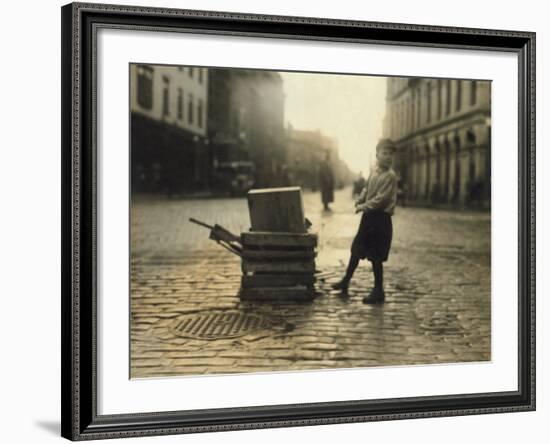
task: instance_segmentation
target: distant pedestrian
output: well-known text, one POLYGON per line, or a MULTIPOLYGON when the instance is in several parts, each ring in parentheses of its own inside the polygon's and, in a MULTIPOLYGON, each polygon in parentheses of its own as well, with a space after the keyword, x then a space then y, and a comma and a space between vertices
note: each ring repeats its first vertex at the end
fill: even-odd
POLYGON ((327 152, 326 156, 320 167, 319 174, 319 181, 323 206, 325 211, 331 211, 329 204, 334 201, 334 176, 332 170, 330 162, 330 153, 327 152))
POLYGON ((377 144, 376 151, 377 165, 370 175, 363 190, 355 204, 356 212, 363 212, 358 230, 351 247, 351 254, 345 275, 341 281, 331 286, 346 293, 355 270, 359 263, 360 259, 366 259, 371 262, 374 276, 374 287, 368 296, 363 297, 363 303, 367 304, 384 302, 385 296, 383 288, 383 262, 387 261, 391 245, 393 232, 392 219, 397 197, 397 176, 392 167, 393 156, 396 148, 392 141, 388 139, 383 139, 377 144))

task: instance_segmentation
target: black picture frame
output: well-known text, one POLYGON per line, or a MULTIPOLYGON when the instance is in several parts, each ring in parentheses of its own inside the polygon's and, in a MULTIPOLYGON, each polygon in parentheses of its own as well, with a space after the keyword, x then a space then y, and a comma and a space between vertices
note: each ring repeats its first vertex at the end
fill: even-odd
POLYGON ((526 32, 339 20, 319 18, 291 17, 94 4, 73 3, 62 7, 62 128, 62 330, 62 436, 71 440, 97 439, 277 427, 525 411, 535 410, 535 33, 526 32), (95 38, 98 27, 154 30, 331 41, 509 52, 517 54, 519 70, 518 209, 519 221, 518 314, 518 390, 506 392, 319 403, 126 414, 102 416, 97 414, 96 347, 96 176, 97 172, 95 138, 95 38))

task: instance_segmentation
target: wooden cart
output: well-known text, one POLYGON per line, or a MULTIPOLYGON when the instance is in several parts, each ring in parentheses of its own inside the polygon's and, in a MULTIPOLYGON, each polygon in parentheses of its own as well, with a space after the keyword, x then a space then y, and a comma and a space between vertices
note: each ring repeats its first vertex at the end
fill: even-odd
POLYGON ((317 242, 317 235, 307 231, 309 223, 304 215, 301 191, 300 187, 288 187, 257 190, 251 190, 248 194, 248 203, 251 222, 251 229, 236 236, 218 225, 211 226, 191 218, 191 221, 211 229, 210 237, 231 252, 240 256, 242 261, 242 277, 239 295, 242 300, 281 301, 309 301, 315 297, 315 262, 317 242))

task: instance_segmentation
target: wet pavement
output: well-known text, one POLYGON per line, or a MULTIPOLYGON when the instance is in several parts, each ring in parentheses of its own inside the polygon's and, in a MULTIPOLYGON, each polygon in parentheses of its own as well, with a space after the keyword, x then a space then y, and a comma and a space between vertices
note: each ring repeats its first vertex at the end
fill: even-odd
POLYGON ((319 237, 316 298, 309 303, 271 303, 241 302, 238 296, 241 274, 240 259, 208 239, 209 231, 188 222, 189 217, 219 224, 237 234, 249 228, 248 209, 245 199, 158 200, 138 198, 132 207, 131 300, 131 378, 185 375, 302 370, 312 369, 484 361, 490 360, 490 214, 481 213, 398 207, 393 218, 394 234, 389 260, 384 267, 386 302, 382 305, 364 305, 361 300, 372 288, 373 279, 370 264, 362 260, 351 283, 348 298, 329 287, 343 275, 360 216, 354 214, 350 193, 348 189, 337 192, 333 212, 323 212, 318 193, 304 193, 305 211, 319 237))

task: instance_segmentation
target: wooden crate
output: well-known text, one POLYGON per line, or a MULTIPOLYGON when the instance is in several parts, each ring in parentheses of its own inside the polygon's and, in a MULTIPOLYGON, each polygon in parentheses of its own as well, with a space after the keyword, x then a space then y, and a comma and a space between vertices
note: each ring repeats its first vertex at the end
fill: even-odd
POLYGON ((242 262, 242 271, 245 272, 279 273, 283 274, 288 273, 313 273, 315 270, 315 260, 289 261, 249 260, 243 259, 242 262))
POLYGON ((244 249, 241 254, 243 259, 250 260, 260 260, 283 261, 306 260, 311 260, 316 257, 316 253, 313 249, 295 250, 282 250, 260 249, 244 249))
POLYGON ((315 282, 315 276, 311 273, 278 274, 268 273, 255 273, 251 274, 244 274, 241 279, 241 287, 246 288, 269 287, 275 288, 276 287, 286 287, 303 286, 312 288, 315 282))
POLYGON ((269 301, 279 301, 283 302, 296 301, 310 301, 315 297, 314 282, 315 263, 317 239, 316 234, 302 233, 292 233, 256 232, 250 231, 241 234, 242 252, 242 275, 240 297, 244 300, 269 301))
POLYGON ((264 248, 279 247, 282 249, 287 249, 287 247, 300 248, 313 248, 317 246, 317 235, 310 233, 299 234, 293 233, 254 232, 241 232, 241 242, 244 248, 250 247, 251 248, 255 247, 264 248))
POLYGON ((310 288, 301 286, 295 286, 291 287, 267 287, 245 288, 241 288, 240 297, 243 300, 265 301, 274 302, 302 302, 311 301, 315 295, 314 290, 310 288))
POLYGON ((300 187, 287 187, 283 188, 275 188, 250 190, 247 195, 251 224, 251 231, 302 233, 306 233, 302 196, 300 187))

